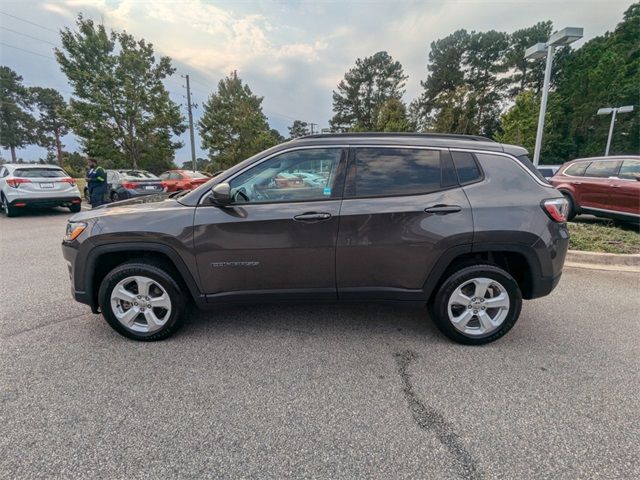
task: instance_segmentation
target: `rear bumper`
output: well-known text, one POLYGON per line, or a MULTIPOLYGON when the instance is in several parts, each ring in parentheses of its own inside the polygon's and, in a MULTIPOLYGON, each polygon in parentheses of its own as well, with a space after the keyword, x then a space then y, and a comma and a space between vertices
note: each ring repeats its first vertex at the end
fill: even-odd
POLYGON ((14 198, 8 204, 13 207, 45 207, 66 206, 77 205, 81 203, 81 198, 78 196, 54 196, 56 197, 20 198, 14 198))

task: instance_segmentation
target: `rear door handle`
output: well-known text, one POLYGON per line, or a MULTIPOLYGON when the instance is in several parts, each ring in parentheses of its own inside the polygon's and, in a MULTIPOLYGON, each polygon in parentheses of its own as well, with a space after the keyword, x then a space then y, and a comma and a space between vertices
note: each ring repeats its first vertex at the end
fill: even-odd
POLYGON ((436 205, 434 206, 425 208, 424 212, 439 215, 445 215, 453 213, 458 213, 463 209, 459 206, 455 205, 436 205))
POLYGON ((331 218, 331 214, 324 212, 305 212, 307 213, 300 214, 293 217, 294 220, 302 222, 310 222, 310 223, 314 222, 323 221, 331 218))

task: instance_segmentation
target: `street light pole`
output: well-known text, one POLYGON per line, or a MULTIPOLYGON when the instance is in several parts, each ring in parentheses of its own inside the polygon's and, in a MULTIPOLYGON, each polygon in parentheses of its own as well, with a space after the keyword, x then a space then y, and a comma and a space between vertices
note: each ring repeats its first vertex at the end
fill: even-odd
POLYGON ((601 108, 597 111, 597 115, 606 115, 611 114, 612 116, 610 124, 606 146, 605 151, 605 156, 608 156, 609 154, 613 131, 616 119, 617 113, 625 113, 632 112, 634 108, 633 104, 628 106, 616 107, 611 107, 601 108))
POLYGON ((544 125, 550 82, 551 71, 555 47, 568 45, 583 37, 583 29, 575 27, 568 27, 552 34, 549 38, 546 43, 538 43, 529 48, 525 52, 525 59, 539 59, 546 56, 546 61, 544 78, 535 144, 533 162, 536 167, 539 165, 540 154, 544 129, 544 125))
POLYGON ((542 143, 545 116, 546 112, 552 64, 553 62, 553 57, 555 50, 554 46, 548 46, 547 51, 546 62, 542 94, 535 142, 533 162, 536 167, 539 165, 540 152, 542 143))

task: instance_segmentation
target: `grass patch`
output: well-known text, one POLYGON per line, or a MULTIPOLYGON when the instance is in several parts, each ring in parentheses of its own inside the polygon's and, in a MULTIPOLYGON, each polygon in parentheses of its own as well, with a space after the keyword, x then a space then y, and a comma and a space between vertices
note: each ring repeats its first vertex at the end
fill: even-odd
POLYGON ((584 218, 578 217, 573 221, 568 223, 568 228, 570 232, 570 239, 569 248, 575 250, 625 254, 636 254, 640 253, 640 229, 637 225, 627 224, 610 220, 595 218, 584 218))

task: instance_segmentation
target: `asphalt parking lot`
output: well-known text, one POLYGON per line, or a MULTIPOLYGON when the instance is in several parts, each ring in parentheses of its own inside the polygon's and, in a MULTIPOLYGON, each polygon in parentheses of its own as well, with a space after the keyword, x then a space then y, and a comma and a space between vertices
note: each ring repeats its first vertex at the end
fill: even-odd
POLYGON ((161 343, 141 344, 120 337, 99 317, 71 299, 66 268, 60 252, 60 241, 68 214, 60 209, 0 221, 0 478, 206 478, 250 477, 255 478, 640 478, 640 288, 640 274, 567 269, 557 290, 547 298, 525 303, 520 321, 506 337, 488 346, 473 348, 452 344, 432 326, 424 311, 380 305, 306 305, 230 307, 194 316, 176 336, 161 343))

